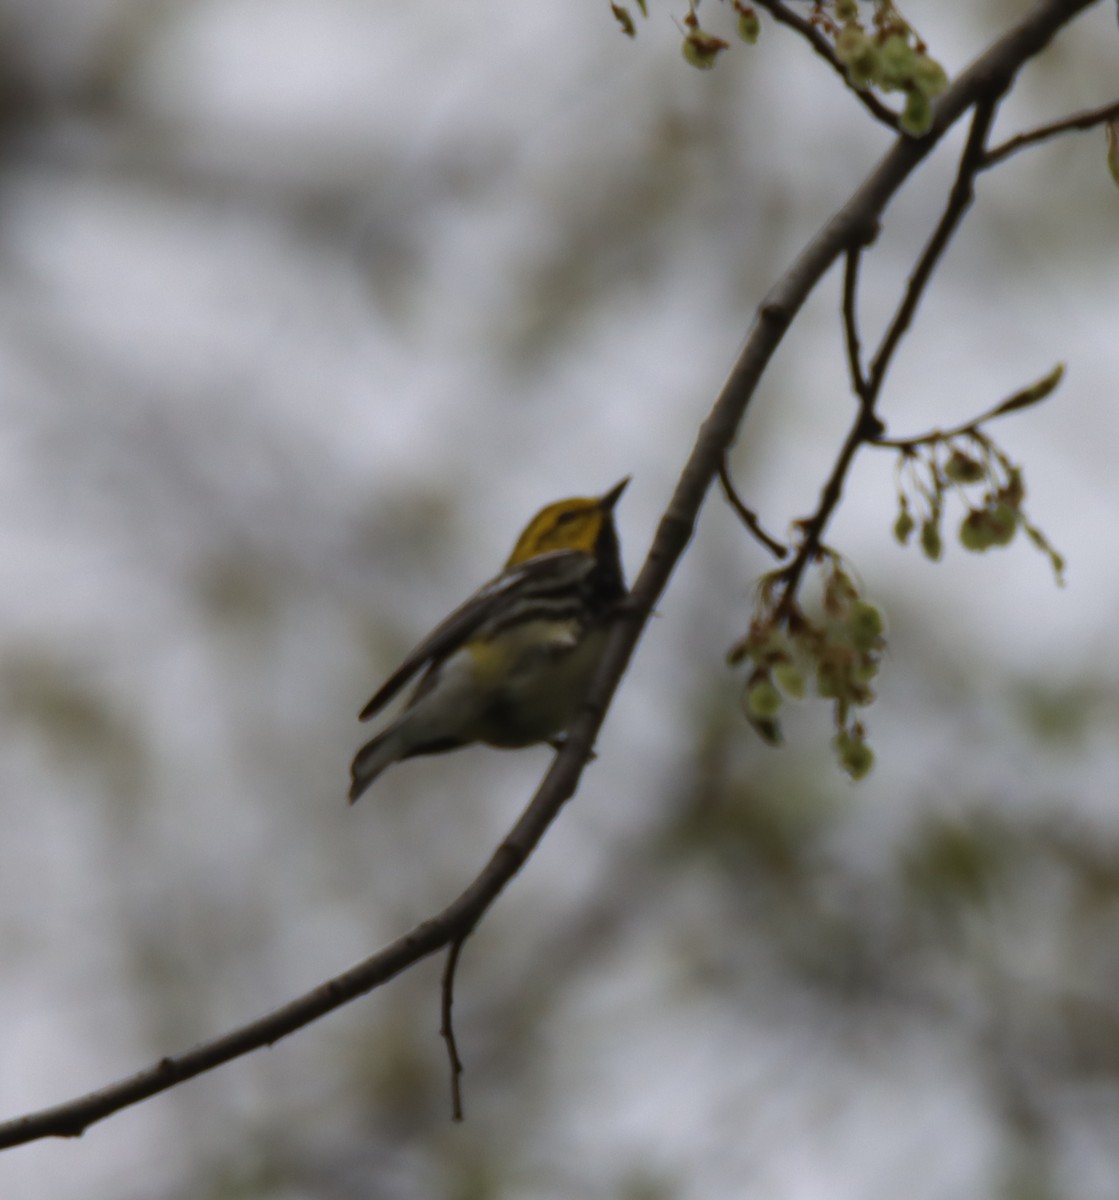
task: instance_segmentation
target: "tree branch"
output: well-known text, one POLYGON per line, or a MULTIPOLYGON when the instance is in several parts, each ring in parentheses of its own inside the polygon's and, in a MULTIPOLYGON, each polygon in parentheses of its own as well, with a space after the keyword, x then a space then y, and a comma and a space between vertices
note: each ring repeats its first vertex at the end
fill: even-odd
POLYGON ((461 1122, 464 1117, 461 1088, 461 1078, 464 1068, 458 1052, 453 1023, 454 982, 458 963, 466 936, 453 940, 449 948, 441 986, 441 1025, 440 1032, 445 1042, 449 1061, 452 1110, 452 1120, 461 1122))
POLYGON ((847 359, 852 388, 863 407, 867 406, 867 382, 862 363, 860 337, 858 327, 857 302, 858 298, 859 272, 863 246, 851 246, 846 253, 843 294, 843 321, 847 359))
POLYGON ((747 507, 738 494, 731 478, 726 453, 719 462, 718 474, 726 499, 750 533, 778 559, 784 559, 790 552, 787 547, 770 536, 762 529, 755 513, 747 507))
POLYGON ((891 324, 870 366, 868 374, 868 397, 863 406, 872 410, 880 392, 885 374, 902 337, 908 328, 934 271, 974 197, 974 179, 982 167, 985 144, 1001 92, 983 96, 976 106, 968 137, 945 209, 910 278, 905 293, 891 324))
POLYGON ((756 316, 744 346, 707 418, 703 421, 629 598, 618 615, 584 706, 531 802, 477 877, 446 908, 358 965, 263 1017, 176 1057, 165 1057, 146 1070, 77 1099, 0 1124, 0 1149, 49 1136, 78 1136, 94 1122, 248 1052, 272 1044, 327 1013, 381 985, 425 957, 465 939, 526 860, 575 789, 607 709, 653 609, 691 537, 703 500, 738 429, 760 378, 789 325, 822 276, 844 252, 871 239, 885 205, 954 122, 975 103, 1004 91, 1023 62, 1042 50, 1059 28, 1096 0, 1041 0, 954 82, 939 100, 932 129, 922 140, 900 136, 857 191, 812 240, 767 297, 756 316))
POLYGON ((912 273, 899 306, 865 377, 862 372, 855 316, 859 247, 849 248, 844 283, 843 315, 850 370, 859 402, 858 411, 822 492, 814 514, 802 523, 802 539, 791 564, 781 572, 779 611, 788 609, 794 600, 805 570, 820 552, 822 533, 841 498, 844 482, 860 445, 878 442, 885 427, 874 412, 889 364, 914 315, 934 271, 974 196, 974 178, 981 167, 983 149, 1000 93, 988 92, 978 99, 955 180, 942 215, 912 273))
POLYGON ((919 447, 978 433, 982 425, 994 419, 1031 406, 1048 397, 1061 381, 1065 368, 1060 364, 1038 382, 1019 390, 973 419, 945 430, 937 429, 907 438, 890 438, 880 437, 874 440, 873 445, 882 448, 911 452, 919 447))
POLYGON ((1087 110, 1019 134, 988 150, 983 156, 981 167, 986 170, 1019 151, 1070 131, 1083 131, 1113 120, 1119 120, 1119 101, 1096 109, 1087 110))
POLYGON ((875 118, 894 132, 900 128, 900 119, 896 113, 876 97, 872 92, 854 87, 849 80, 845 66, 838 58, 832 45, 811 22, 790 9, 780 0, 751 0, 755 5, 770 13, 776 21, 796 31, 809 43, 813 50, 839 74, 845 85, 875 118))

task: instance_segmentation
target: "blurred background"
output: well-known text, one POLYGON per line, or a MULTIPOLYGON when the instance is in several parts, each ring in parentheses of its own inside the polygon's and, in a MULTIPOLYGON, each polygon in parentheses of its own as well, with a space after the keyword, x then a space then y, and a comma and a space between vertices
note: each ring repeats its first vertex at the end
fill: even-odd
MULTIPOLYGON (((388 4, 380 0, 5 0, 0 6, 0 779, 0 1116, 61 1102, 256 1017, 366 956, 448 902, 474 876, 536 785, 550 752, 472 750, 393 769, 353 811, 344 802, 358 709, 416 639, 501 564, 524 520, 545 502, 635 479, 619 510, 627 570, 634 574, 693 439, 765 291, 877 160, 890 141, 795 36, 764 19, 759 47, 736 46, 706 74, 684 65, 672 8, 657 5, 634 43, 618 34, 607 4, 388 4)), ((894 461, 864 453, 829 536, 888 615, 890 648, 869 725, 879 764, 865 784, 850 785, 833 760, 827 710, 808 703, 787 719, 784 749, 764 747, 746 726, 725 650, 746 629, 753 581, 772 565, 714 492, 614 706, 577 798, 465 948, 456 996, 467 1122, 452 1126, 435 960, 284 1041, 113 1117, 74 1142, 44 1142, 0 1154, 0 1195, 27 1200, 559 1200, 1113 1198, 1119 1188, 1119 699, 1115 447, 1118 201, 1099 129, 1023 154, 988 176, 890 376, 881 411, 895 437, 966 420, 1065 361, 1067 380, 1052 399, 991 429, 1025 470, 1030 514, 1069 560, 1065 589, 1025 542, 979 557, 950 542, 939 565, 893 543, 894 461)), ((833 273, 792 329, 753 403, 732 463, 741 492, 775 533, 811 510, 850 416, 833 273)), ((1097 5, 1030 67, 999 115, 999 136, 1115 98, 1119 42, 1113 5, 1097 5)), ((959 136, 906 185, 864 270, 865 340, 881 329, 949 187, 959 136)), ((953 75, 1025 7, 1001 0, 953 6, 913 0, 904 10, 953 75)))

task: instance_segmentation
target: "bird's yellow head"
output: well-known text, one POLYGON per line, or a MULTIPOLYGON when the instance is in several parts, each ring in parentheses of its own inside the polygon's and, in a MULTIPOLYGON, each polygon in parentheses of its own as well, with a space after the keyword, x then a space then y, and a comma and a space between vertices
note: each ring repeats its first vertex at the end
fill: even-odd
POLYGON ((630 481, 628 476, 601 497, 571 498, 550 504, 537 513, 522 532, 506 565, 507 570, 539 555, 555 551, 574 550, 597 556, 609 545, 617 555, 617 541, 613 518, 613 508, 630 481))

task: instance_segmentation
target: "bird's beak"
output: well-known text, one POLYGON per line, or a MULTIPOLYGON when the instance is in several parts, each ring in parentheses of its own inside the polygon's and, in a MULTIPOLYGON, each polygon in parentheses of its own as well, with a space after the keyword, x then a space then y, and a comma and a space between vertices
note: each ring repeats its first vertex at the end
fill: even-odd
POLYGON ((598 507, 603 510, 611 511, 632 479, 627 476, 601 497, 598 502, 598 507))

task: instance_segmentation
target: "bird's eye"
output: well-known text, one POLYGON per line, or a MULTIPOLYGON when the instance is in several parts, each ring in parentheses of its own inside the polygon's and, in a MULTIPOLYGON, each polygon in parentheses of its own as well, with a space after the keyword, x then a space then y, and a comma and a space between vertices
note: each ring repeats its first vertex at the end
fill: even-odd
POLYGON ((577 511, 572 510, 561 513, 558 517, 557 522, 559 524, 567 524, 574 520, 580 515, 577 511))

